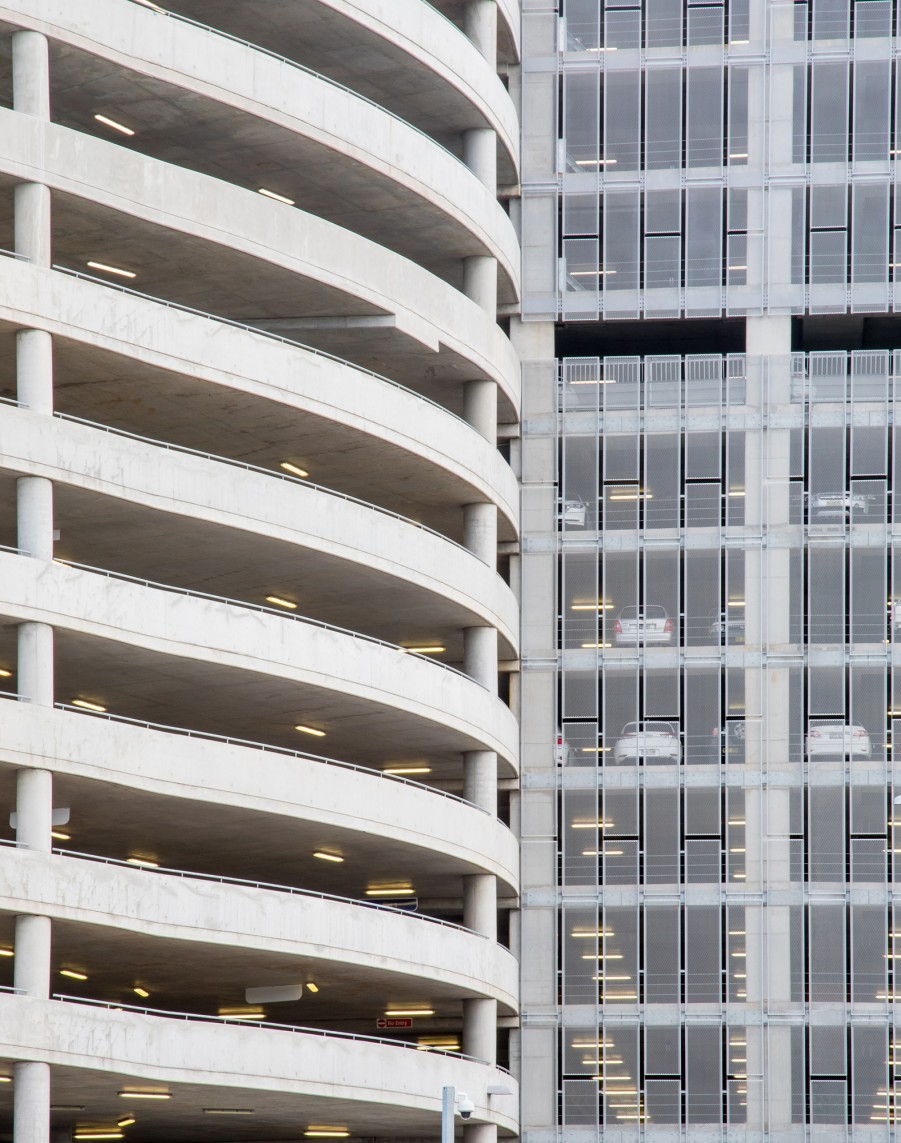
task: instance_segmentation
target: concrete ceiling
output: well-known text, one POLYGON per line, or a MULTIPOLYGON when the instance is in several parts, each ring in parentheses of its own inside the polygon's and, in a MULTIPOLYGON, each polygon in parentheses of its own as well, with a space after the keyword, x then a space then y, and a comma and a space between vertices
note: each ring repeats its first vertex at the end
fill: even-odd
MULTIPOLYGON (((151 937, 113 927, 54 919, 50 991, 80 998, 215 1017, 220 1007, 246 1006, 245 988, 275 986, 314 981, 320 990, 316 995, 305 990, 301 1000, 262 1005, 269 1022, 377 1036, 376 1021, 388 1007, 432 1007, 437 1015, 415 1020, 413 1032, 396 1036, 414 1043, 417 1035, 461 1031, 462 1001, 469 994, 445 984, 368 967, 348 965, 329 960, 209 943, 151 937), (88 975, 87 982, 58 975, 63 967, 88 975), (143 987, 151 996, 143 1000, 133 992, 135 986, 143 987)), ((14 913, 0 914, 0 944, 13 946, 14 913)), ((12 984, 12 958, 0 958, 0 984, 12 984)))
MULTIPOLYGON (((255 191, 262 186, 293 199, 299 207, 402 254, 459 288, 462 283, 462 257, 486 252, 470 232, 424 198, 348 156, 297 134, 289 129, 62 44, 51 43, 51 104, 53 121, 175 165, 194 170, 255 191), (124 122, 136 132, 131 139, 103 127, 92 118, 98 111, 124 122)), ((499 275, 499 300, 506 304, 516 299, 504 274, 499 275)), ((0 39, 12 31, 0 24, 0 39)))
MULTIPOLYGON (((333 690, 326 691, 281 678, 272 673, 236 669, 207 660, 149 651, 119 639, 101 639, 58 628, 55 643, 56 695, 61 703, 79 697, 100 703, 115 715, 298 750, 311 750, 311 740, 293 729, 298 722, 324 729, 327 737, 315 740, 315 749, 334 758, 380 769, 392 764, 427 759, 436 779, 458 778, 461 773, 461 752, 484 748, 482 743, 456 731, 393 708, 333 690)), ((16 624, 0 615, 0 663, 15 665, 16 624)), ((501 777, 511 776, 509 765, 500 760, 501 777)))
MULTIPOLYGON (((393 320, 382 326, 336 324, 333 318, 386 318, 387 312, 360 298, 249 254, 97 205, 89 199, 56 192, 53 199, 53 263, 92 276, 116 287, 120 280, 89 269, 87 261, 106 262, 138 273, 131 286, 147 295, 274 332, 281 336, 328 352, 416 389, 424 376, 445 389, 481 375, 477 366, 442 343, 436 351, 393 325, 393 320)), ((12 244, 13 178, 0 174, 0 243, 8 250, 12 244)))
MULTIPOLYGON (((444 645, 448 652, 435 658, 460 667, 463 653, 462 628, 474 622, 472 614, 439 595, 371 570, 364 564, 336 559, 321 552, 244 531, 143 507, 133 503, 60 484, 55 484, 54 505, 55 524, 61 535, 54 552, 58 558, 191 590, 267 606, 265 596, 272 594, 298 602, 298 614, 402 645, 444 645)), ((0 472, 0 544, 15 533, 15 473, 0 472)), ((502 658, 512 654, 511 648, 503 647, 502 658)))
MULTIPOLYGON (((63 1133, 76 1126, 109 1128, 127 1112, 134 1112, 138 1122, 125 1129, 127 1143, 300 1143, 307 1123, 347 1125, 355 1138, 394 1137, 433 1143, 440 1129, 439 1114, 395 1106, 372 1104, 279 1092, 195 1084, 172 1085, 173 1099, 166 1101, 141 1101, 139 1106, 116 1096, 118 1091, 131 1080, 135 1087, 154 1088, 144 1077, 54 1066, 51 1070, 51 1106, 84 1109, 52 1111, 52 1125, 63 1133), (252 1108, 253 1116, 231 1117, 204 1115, 203 1108, 252 1108)), ((13 1084, 0 1084, 0 1140, 12 1140, 13 1084)), ((2 1071, 11 1074, 11 1061, 2 1071)))
MULTIPOLYGON (((59 337, 54 340, 55 407, 61 412, 147 437, 275 470, 286 459, 307 469, 313 482, 413 518, 459 542, 463 539, 461 506, 473 500, 473 487, 445 470, 439 470, 425 458, 353 428, 261 398, 59 337)), ((15 395, 15 329, 0 322, 0 395, 15 395)), ((459 385, 426 384, 424 394, 457 412, 461 394, 459 385)), ((499 539, 513 539, 513 530, 502 515, 499 519, 499 539)))
MULTIPOLYGON (((343 84, 419 128, 457 155, 461 155, 461 131, 486 126, 486 121, 460 91, 417 59, 342 14, 316 0, 220 0, 212 7, 207 0, 169 0, 166 8, 283 56, 343 84)), ((516 181, 516 174, 506 150, 498 148, 498 181, 502 184, 516 181)))
MULTIPOLYGON (((54 783, 54 805, 70 807, 71 817, 65 828, 71 839, 54 843, 76 853, 124 861, 130 856, 144 856, 164 868, 282 886, 362 900, 371 880, 411 881, 423 913, 462 923, 463 877, 481 870, 436 848, 422 850, 395 839, 389 830, 377 835, 325 823, 206 801, 200 814, 195 799, 168 796, 125 785, 57 774, 54 783), (318 860, 311 855, 319 849, 344 855, 342 864, 318 860)), ((0 762, 0 838, 14 839, 8 815, 15 807, 15 769, 0 762)), ((509 896, 510 888, 499 882, 499 893, 509 896)))

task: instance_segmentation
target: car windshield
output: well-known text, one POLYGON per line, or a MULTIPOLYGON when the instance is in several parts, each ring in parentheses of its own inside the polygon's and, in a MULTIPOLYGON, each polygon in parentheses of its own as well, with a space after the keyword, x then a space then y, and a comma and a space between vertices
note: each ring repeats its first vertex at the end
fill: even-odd
POLYGON ((628 606, 622 609, 620 613, 620 618, 625 620, 648 618, 667 618, 667 612, 663 607, 656 605, 645 605, 644 607, 632 606, 628 606))

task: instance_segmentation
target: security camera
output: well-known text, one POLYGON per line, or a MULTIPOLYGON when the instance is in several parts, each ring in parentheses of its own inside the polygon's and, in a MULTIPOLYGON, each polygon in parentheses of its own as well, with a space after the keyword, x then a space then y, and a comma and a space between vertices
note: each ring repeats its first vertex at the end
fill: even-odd
POLYGON ((461 1118, 465 1121, 470 1119, 474 1110, 474 1105, 472 1101, 466 1093, 461 1092, 457 1094, 456 1100, 457 1104, 457 1109, 461 1118))

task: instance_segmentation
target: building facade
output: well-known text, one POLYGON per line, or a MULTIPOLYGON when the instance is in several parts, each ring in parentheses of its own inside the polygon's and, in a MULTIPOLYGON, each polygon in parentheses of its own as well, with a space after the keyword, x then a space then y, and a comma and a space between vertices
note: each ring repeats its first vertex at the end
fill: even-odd
POLYGON ((711 3, 530 0, 523 13, 523 317, 532 334, 523 352, 523 949, 523 1133, 530 1141, 659 1138, 887 1138, 895 1126, 895 920, 893 762, 898 604, 895 414, 898 351, 895 165, 900 146, 895 66, 898 7, 883 0, 711 3))
POLYGON ((515 0, 173 0, 14 0, 0 4, 0 1048, 0 1138, 21 1143, 427 1138, 438 1135, 443 1086, 455 1086, 472 1104, 465 1137, 475 1143, 517 1134, 515 922, 519 857, 509 807, 518 772, 517 444, 521 373, 508 326, 519 300, 519 240, 508 203, 519 183, 519 132, 515 93, 520 28, 515 0))

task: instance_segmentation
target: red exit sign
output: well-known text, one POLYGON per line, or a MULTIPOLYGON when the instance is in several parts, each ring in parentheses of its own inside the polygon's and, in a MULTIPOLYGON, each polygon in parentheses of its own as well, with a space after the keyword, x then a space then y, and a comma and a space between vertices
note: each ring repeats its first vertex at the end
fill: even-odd
POLYGON ((387 1029, 409 1029, 413 1027, 413 1022, 412 1018, 378 1018, 376 1023, 378 1029, 382 1030, 387 1029))

